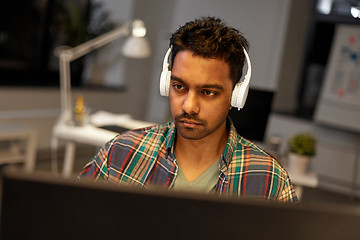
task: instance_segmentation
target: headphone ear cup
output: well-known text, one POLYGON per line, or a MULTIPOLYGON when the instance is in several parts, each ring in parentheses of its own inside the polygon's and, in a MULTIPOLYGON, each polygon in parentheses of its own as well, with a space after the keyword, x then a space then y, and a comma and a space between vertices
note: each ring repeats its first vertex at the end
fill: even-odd
POLYGON ((161 96, 169 96, 169 88, 171 76, 171 72, 169 69, 169 57, 172 50, 172 47, 170 47, 167 51, 164 58, 163 63, 163 69, 160 76, 160 92, 161 96))
POLYGON ((160 77, 160 95, 163 96, 169 96, 169 88, 171 75, 171 71, 163 70, 160 77))
POLYGON ((243 81, 242 82, 238 82, 235 86, 232 93, 231 104, 234 107, 238 108, 238 110, 242 109, 244 107, 248 94, 250 82, 251 74, 251 64, 249 56, 245 48, 243 48, 244 54, 247 62, 248 68, 243 81))
POLYGON ((249 87, 248 81, 243 81, 245 82, 240 82, 236 84, 233 90, 232 94, 231 105, 234 107, 238 108, 238 110, 242 109, 244 106, 248 95, 249 87))

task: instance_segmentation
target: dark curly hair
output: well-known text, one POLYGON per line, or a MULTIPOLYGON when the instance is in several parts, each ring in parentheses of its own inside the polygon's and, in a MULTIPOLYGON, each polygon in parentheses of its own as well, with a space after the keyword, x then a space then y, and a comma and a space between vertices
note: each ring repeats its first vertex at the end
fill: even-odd
POLYGON ((206 58, 221 59, 228 63, 230 68, 230 76, 233 81, 234 85, 239 81, 242 75, 242 70, 244 65, 245 57, 243 50, 243 46, 248 51, 249 44, 243 35, 237 29, 227 26, 221 19, 212 17, 202 17, 189 22, 188 22, 177 30, 172 36, 170 40, 170 46, 172 46, 172 52, 170 61, 172 66, 176 55, 179 51, 186 50, 190 50, 196 54, 206 58))

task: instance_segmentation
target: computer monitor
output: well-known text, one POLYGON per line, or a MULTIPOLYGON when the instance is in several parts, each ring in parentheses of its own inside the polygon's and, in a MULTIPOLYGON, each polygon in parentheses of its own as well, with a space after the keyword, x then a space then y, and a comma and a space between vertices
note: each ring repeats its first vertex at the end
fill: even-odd
POLYGON ((239 111, 237 108, 233 108, 229 111, 229 115, 233 122, 238 134, 245 138, 249 140, 263 142, 265 134, 268 120, 271 110, 274 93, 271 91, 250 88, 246 102, 244 108, 239 111))
POLYGON ((360 206, 346 206, 290 204, 284 204, 272 201, 260 201, 252 199, 242 199, 201 194, 179 192, 160 189, 142 189, 134 187, 119 186, 114 184, 96 183, 71 179, 66 179, 46 174, 28 174, 17 171, 3 171, 1 180, 2 195, 1 200, 1 240, 16 239, 148 239, 283 239, 305 239, 310 240, 327 239, 360 239, 360 206))

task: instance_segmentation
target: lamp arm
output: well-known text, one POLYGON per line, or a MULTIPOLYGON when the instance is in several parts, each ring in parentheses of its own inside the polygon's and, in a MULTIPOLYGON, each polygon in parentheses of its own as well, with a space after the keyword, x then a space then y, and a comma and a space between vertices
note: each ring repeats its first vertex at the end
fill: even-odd
POLYGON ((71 61, 75 60, 84 55, 120 37, 129 35, 130 33, 129 27, 131 22, 126 22, 119 27, 109 32, 95 38, 79 45, 73 48, 59 50, 55 50, 55 55, 59 56, 60 79, 61 97, 61 120, 67 124, 72 120, 71 87, 71 82, 70 65, 71 61))
POLYGON ((130 34, 130 29, 129 31, 130 23, 131 22, 126 22, 114 30, 113 30, 97 37, 79 45, 73 48, 62 50, 60 50, 58 54, 60 58, 67 58, 70 62, 77 59, 78 58, 85 55, 90 52, 105 45, 106 44, 120 37, 126 36, 130 34))
POLYGON ((70 72, 70 63, 71 62, 66 59, 60 58, 59 64, 60 70, 60 87, 61 107, 61 120, 66 123, 69 123, 72 119, 71 95, 71 82, 70 77, 71 79, 70 72))

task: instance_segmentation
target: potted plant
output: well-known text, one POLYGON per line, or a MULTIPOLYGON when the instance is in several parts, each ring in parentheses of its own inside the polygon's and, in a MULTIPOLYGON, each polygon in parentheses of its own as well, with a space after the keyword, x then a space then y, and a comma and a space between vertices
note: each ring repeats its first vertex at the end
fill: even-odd
POLYGON ((306 173, 310 162, 311 157, 313 157, 316 153, 316 141, 313 135, 309 133, 299 133, 291 137, 289 141, 288 167, 289 172, 298 173, 302 173, 300 174, 306 173))

